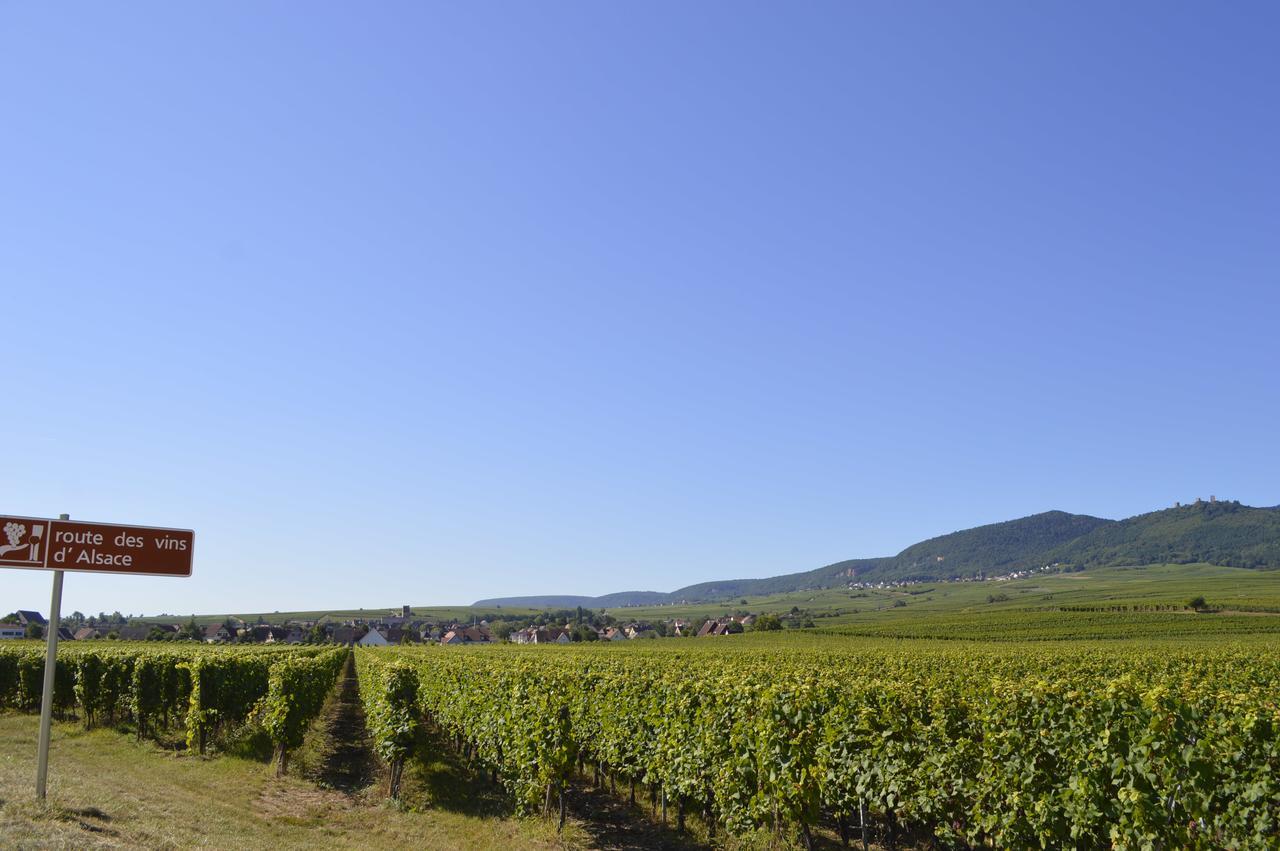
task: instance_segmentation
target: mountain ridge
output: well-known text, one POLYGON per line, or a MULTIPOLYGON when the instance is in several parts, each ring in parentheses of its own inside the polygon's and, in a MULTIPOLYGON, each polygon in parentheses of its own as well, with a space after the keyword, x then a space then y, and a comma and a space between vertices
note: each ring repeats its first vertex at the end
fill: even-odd
POLYGON ((1000 574, 1052 564, 1067 565, 1077 569, 1108 566, 1200 562, 1254 569, 1280 569, 1280 506, 1256 508, 1233 501, 1198 501, 1116 520, 1055 510, 953 532, 915 543, 893 556, 844 560, 807 571, 762 578, 720 580, 698 583, 667 593, 651 591, 618 592, 597 597, 577 595, 538 595, 484 599, 472 605, 544 608, 602 608, 684 602, 700 602, 826 588, 854 581, 936 581, 983 574, 1000 574))

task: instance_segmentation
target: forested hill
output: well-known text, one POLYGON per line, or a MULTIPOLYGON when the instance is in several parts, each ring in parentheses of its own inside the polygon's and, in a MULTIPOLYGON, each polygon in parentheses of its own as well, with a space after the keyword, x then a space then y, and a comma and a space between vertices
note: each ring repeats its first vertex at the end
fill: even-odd
POLYGON ((1136 564, 1205 562, 1219 565, 1249 568, 1280 568, 1280 507, 1260 508, 1246 506, 1236 501, 1197 503, 1149 513, 1099 527, 1048 552, 1046 557, 1052 562, 1072 563, 1083 566, 1115 566, 1136 564))
POLYGON ((1085 535, 1114 524, 1111 520, 1059 511, 1050 511, 1010 521, 986 525, 930 539, 913 545, 878 566, 873 575, 878 579, 940 579, 969 576, 976 573, 999 574, 1051 563, 1048 556, 1051 551, 1085 535))
POLYGON ((672 592, 624 592, 598 597, 557 595, 481 600, 475 606, 600 607, 724 599, 823 588, 854 581, 939 580, 978 574, 995 575, 1055 563, 1085 567, 1144 564, 1201 562, 1249 568, 1280 568, 1280 507, 1256 508, 1226 501, 1197 503, 1144 514, 1119 521, 1055 511, 951 533, 914 544, 895 556, 843 561, 809 571, 760 579, 721 580, 690 585, 672 592))

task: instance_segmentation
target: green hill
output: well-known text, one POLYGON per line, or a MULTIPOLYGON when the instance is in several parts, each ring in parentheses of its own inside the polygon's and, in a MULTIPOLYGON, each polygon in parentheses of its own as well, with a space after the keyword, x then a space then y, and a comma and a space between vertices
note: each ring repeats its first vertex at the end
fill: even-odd
POLYGON ((1188 563, 1202 563, 1249 568, 1280 568, 1280 507, 1256 508, 1226 501, 1180 506, 1117 521, 1056 510, 956 532, 922 541, 891 557, 856 559, 834 563, 809 571, 764 578, 746 578, 698 583, 670 592, 624 592, 598 597, 565 596, 498 598, 481 601, 476 605, 530 606, 538 602, 560 606, 613 607, 725 600, 737 597, 755 597, 840 586, 849 582, 924 581, 969 577, 982 572, 990 577, 1057 563, 1083 567, 1188 563))
POLYGON ((1245 506, 1236 501, 1197 503, 1144 514, 1099 527, 1050 551, 1047 556, 1051 561, 1071 563, 1087 567, 1171 563, 1204 563, 1247 568, 1280 568, 1280 507, 1260 508, 1245 506))
POLYGON ((1058 511, 1049 511, 1014 520, 982 526, 930 539, 911 546, 883 564, 873 575, 875 579, 943 579, 970 576, 978 572, 1003 573, 1045 565, 1056 561, 1049 556, 1055 549, 1083 536, 1115 524, 1116 521, 1058 511))
POLYGON ((860 559, 836 563, 806 572, 759 579, 737 579, 701 583, 684 587, 668 595, 670 602, 707 600, 746 596, 757 596, 825 588, 846 582, 860 571, 870 570, 885 559, 860 559))
POLYGON ((1051 511, 1027 517, 956 532, 917 543, 893 557, 846 560, 806 572, 759 579, 740 579, 701 583, 676 590, 669 595, 671 601, 695 601, 747 596, 759 596, 831 587, 853 581, 930 580, 971 576, 978 572, 1005 573, 1051 563, 1046 557, 1055 548, 1116 521, 1058 511, 1051 511))

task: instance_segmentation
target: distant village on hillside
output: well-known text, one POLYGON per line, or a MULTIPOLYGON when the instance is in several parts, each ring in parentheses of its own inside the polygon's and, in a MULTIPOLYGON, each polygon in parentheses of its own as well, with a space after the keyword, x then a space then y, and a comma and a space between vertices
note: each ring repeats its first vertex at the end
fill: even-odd
MULTIPOLYGON (((460 645, 508 642, 518 644, 562 644, 574 642, 720 636, 750 631, 814 626, 812 617, 796 607, 780 615, 752 613, 741 609, 715 618, 639 620, 619 619, 605 611, 579 608, 547 611, 531 617, 491 620, 479 617, 468 623, 456 620, 438 621, 415 617, 409 605, 397 610, 350 619, 289 620, 270 624, 263 616, 253 623, 231 616, 221 623, 201 626, 195 622, 158 622, 157 618, 131 618, 118 612, 87 617, 78 611, 60 619, 59 641, 113 640, 146 641, 200 641, 211 644, 334 644, 372 646, 430 643, 460 645)), ((0 639, 45 638, 48 622, 38 611, 18 610, 0 619, 0 639)), ((1007 581, 1065 569, 1057 564, 992 576, 978 571, 974 576, 942 581, 962 582, 1007 581)), ((873 582, 848 581, 844 587, 852 591, 905 589, 924 584, 937 585, 941 581, 901 580, 873 582)))

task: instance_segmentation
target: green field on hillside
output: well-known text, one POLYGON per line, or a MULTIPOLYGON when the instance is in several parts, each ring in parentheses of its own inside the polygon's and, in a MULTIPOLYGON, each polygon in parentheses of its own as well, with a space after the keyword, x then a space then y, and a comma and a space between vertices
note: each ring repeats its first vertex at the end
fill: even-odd
MULTIPOLYGON (((836 588, 738 599, 726 602, 615 608, 606 611, 621 622, 681 619, 692 621, 738 613, 797 615, 787 625, 813 624, 813 628, 873 636, 960 638, 1114 638, 1194 635, 1268 633, 1280 630, 1280 571, 1257 570, 1201 564, 1172 564, 1135 567, 1096 568, 1078 572, 1040 574, 1008 581, 932 582, 885 589, 836 588), (1209 611, 1194 614, 1186 605, 1195 597, 1204 597, 1209 611)), ((528 618, 538 613, 532 609, 412 606, 413 617, 436 621, 528 618)), ((258 621, 371 619, 401 612, 396 607, 321 611, 245 613, 235 615, 251 624, 258 621)), ((196 615, 199 623, 220 623, 227 614, 196 615)), ((146 618, 171 622, 182 618, 146 618)))
MULTIPOLYGON (((1078 613, 1083 623, 1088 610, 1132 611, 1138 617, 1158 608, 1184 608, 1193 597, 1203 596, 1210 608, 1220 611, 1198 617, 1223 621, 1252 617, 1244 631, 1270 631, 1266 615, 1280 615, 1280 571, 1263 571, 1199 564, 1095 569, 1071 573, 1046 574, 1006 581, 964 582, 933 582, 888 589, 828 589, 717 603, 615 609, 610 612, 621 619, 705 618, 740 612, 788 613, 794 608, 811 616, 816 628, 855 627, 895 623, 914 628, 935 618, 959 628, 967 624, 984 633, 983 621, 994 617, 1008 623, 1011 612, 1054 611, 1059 613, 1045 622, 1068 622, 1078 613)), ((1180 634, 1181 627, 1171 630, 1170 634, 1180 634)))

